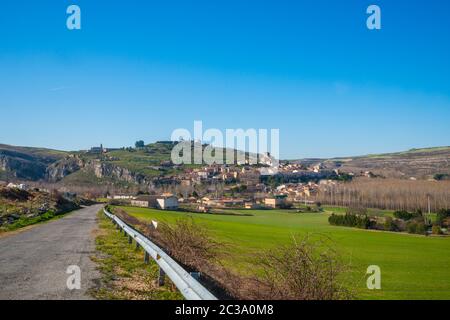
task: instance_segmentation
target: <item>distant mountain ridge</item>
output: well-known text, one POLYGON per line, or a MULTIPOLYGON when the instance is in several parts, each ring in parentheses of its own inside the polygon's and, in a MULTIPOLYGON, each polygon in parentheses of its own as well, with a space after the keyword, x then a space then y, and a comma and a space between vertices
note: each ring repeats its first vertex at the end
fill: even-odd
POLYGON ((356 173, 369 171, 381 177, 392 178, 408 178, 427 179, 432 178, 438 174, 446 174, 450 175, 450 147, 445 147, 417 148, 405 151, 381 154, 371 154, 363 156, 329 158, 325 159, 305 159, 295 160, 293 161, 307 165, 315 163, 321 163, 326 167, 332 169, 338 169, 344 172, 351 172, 356 173))

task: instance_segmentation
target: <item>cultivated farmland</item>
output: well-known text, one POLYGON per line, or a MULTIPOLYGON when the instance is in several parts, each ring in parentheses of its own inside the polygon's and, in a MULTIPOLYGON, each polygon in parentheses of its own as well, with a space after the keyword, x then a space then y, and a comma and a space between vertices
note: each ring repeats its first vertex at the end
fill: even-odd
POLYGON ((338 227, 329 225, 327 221, 330 211, 323 213, 297 213, 285 210, 256 210, 234 211, 235 214, 243 213, 252 215, 232 215, 192 214, 183 212, 165 211, 144 208, 122 207, 131 215, 148 222, 155 220, 169 223, 192 216, 194 220, 208 228, 215 239, 228 244, 228 249, 231 253, 225 260, 226 265, 243 274, 252 269, 252 262, 257 252, 291 242, 294 236, 301 236, 309 233, 324 235, 330 237, 346 263, 350 265, 352 271, 348 275, 347 284, 356 289, 357 298, 364 299, 450 299, 450 238, 438 237, 430 237, 338 227), (366 270, 369 265, 379 265, 382 273, 382 290, 368 290, 366 286, 366 270))

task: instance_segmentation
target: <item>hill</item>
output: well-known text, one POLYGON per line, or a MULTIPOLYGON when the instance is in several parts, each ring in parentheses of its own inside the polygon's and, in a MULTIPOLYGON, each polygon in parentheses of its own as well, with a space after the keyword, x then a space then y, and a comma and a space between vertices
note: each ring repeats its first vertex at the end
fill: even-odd
POLYGON ((31 180, 37 180, 44 179, 45 177, 47 167, 66 156, 67 152, 41 148, 19 147, 0 144, 0 180, 16 179, 31 180))
MULTIPOLYGON (((19 147, 0 144, 0 181, 36 181, 59 184, 61 186, 80 186, 87 187, 110 186, 126 187, 151 184, 180 173, 189 168, 194 168, 200 165, 186 165, 176 166, 171 163, 171 153, 174 143, 162 141, 146 145, 142 148, 132 148, 106 149, 101 152, 78 151, 68 152, 41 148, 19 147)), ((291 161, 309 165, 320 163, 327 169, 338 169, 343 172, 352 172, 356 174, 369 171, 378 176, 389 178, 407 178, 428 179, 440 174, 441 176, 450 175, 450 147, 436 147, 438 148, 415 149, 404 152, 324 159, 304 159, 291 161)), ((225 151, 218 148, 219 152, 225 151)))
POLYGON ((344 157, 325 159, 303 159, 295 161, 307 165, 318 163, 322 163, 326 168, 333 169, 338 169, 344 172, 360 173, 369 171, 375 175, 388 178, 409 178, 426 179, 433 178, 437 175, 450 175, 450 147, 437 147, 433 148, 412 149, 407 151, 393 153, 379 154, 351 157, 344 157))
POLYGON ((133 185, 148 184, 153 180, 175 174, 181 170, 171 165, 170 160, 170 156, 173 145, 168 143, 156 142, 139 149, 133 148, 109 149, 102 152, 97 153, 82 151, 76 152, 65 158, 55 162, 50 165, 47 170, 47 181, 62 184, 90 186, 108 185, 112 185, 124 187, 133 185))

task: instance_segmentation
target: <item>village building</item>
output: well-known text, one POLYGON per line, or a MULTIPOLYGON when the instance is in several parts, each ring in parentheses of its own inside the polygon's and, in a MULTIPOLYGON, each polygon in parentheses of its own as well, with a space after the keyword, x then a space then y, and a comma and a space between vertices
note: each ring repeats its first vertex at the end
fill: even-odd
POLYGON ((228 199, 220 199, 218 202, 218 204, 222 207, 226 208, 237 207, 243 207, 244 205, 244 200, 239 198, 230 198, 228 199))
POLYGON ((157 198, 160 196, 152 195, 140 195, 131 199, 131 204, 132 206, 143 207, 157 207, 157 198))
POLYGON ((89 153, 98 154, 103 153, 105 151, 102 144, 101 143, 100 147, 90 147, 92 148, 88 151, 89 153))
POLYGON ((276 195, 272 197, 265 198, 265 202, 264 202, 267 207, 274 208, 279 208, 284 206, 285 204, 286 206, 286 200, 287 196, 285 195, 276 195))
POLYGON ((198 205, 197 209, 199 212, 206 213, 210 212, 210 208, 208 206, 200 204, 201 205, 198 205))
POLYGON ((150 205, 149 197, 147 196, 139 196, 134 199, 131 200, 131 204, 132 206, 141 207, 149 207, 150 205))
POLYGON ((182 185, 180 186, 185 186, 187 187, 192 186, 192 181, 189 179, 181 179, 180 184, 182 185))
POLYGON ((258 170, 255 170, 251 171, 246 171, 246 173, 241 174, 239 178, 242 184, 244 184, 248 186, 252 185, 254 186, 259 184, 261 180, 261 174, 258 170))
POLYGON ((261 204, 260 204, 253 202, 245 202, 244 207, 246 209, 261 209, 261 204))
POLYGON ((159 197, 156 199, 158 208, 164 210, 177 210, 179 206, 178 199, 177 197, 171 194, 163 194, 163 195, 159 197))
POLYGON ((109 195, 107 197, 108 199, 121 200, 130 200, 135 198, 135 196, 129 195, 125 195, 120 194, 116 195, 111 195, 113 196, 109 195))

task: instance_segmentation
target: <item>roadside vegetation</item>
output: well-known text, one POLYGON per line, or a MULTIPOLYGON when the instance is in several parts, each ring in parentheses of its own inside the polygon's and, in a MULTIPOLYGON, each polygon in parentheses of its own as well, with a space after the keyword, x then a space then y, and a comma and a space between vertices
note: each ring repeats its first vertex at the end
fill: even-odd
POLYGON ((80 205, 87 203, 86 201, 75 197, 71 198, 66 197, 62 194, 56 191, 49 192, 45 192, 34 190, 29 191, 12 188, 0 188, 0 233, 4 232, 13 231, 31 225, 47 221, 61 217, 65 214, 80 208, 80 205))
POLYGON ((334 244, 330 239, 323 237, 315 239, 308 235, 300 239, 293 238, 293 243, 279 246, 274 250, 266 250, 259 255, 257 259, 256 267, 260 269, 257 281, 259 284, 259 289, 255 296, 259 299, 304 300, 347 300, 355 298, 354 291, 342 282, 342 277, 345 272, 349 271, 349 267, 342 262, 342 259, 336 250, 334 244))
POLYGON ((167 280, 165 286, 159 287, 157 283, 158 273, 158 267, 156 263, 150 259, 148 265, 144 261, 144 254, 143 250, 129 244, 127 238, 117 230, 110 220, 105 216, 102 210, 98 212, 98 229, 96 232, 96 244, 97 254, 92 258, 98 265, 99 270, 102 275, 98 287, 91 291, 92 296, 97 299, 110 300, 178 300, 183 298, 172 283, 167 280))

